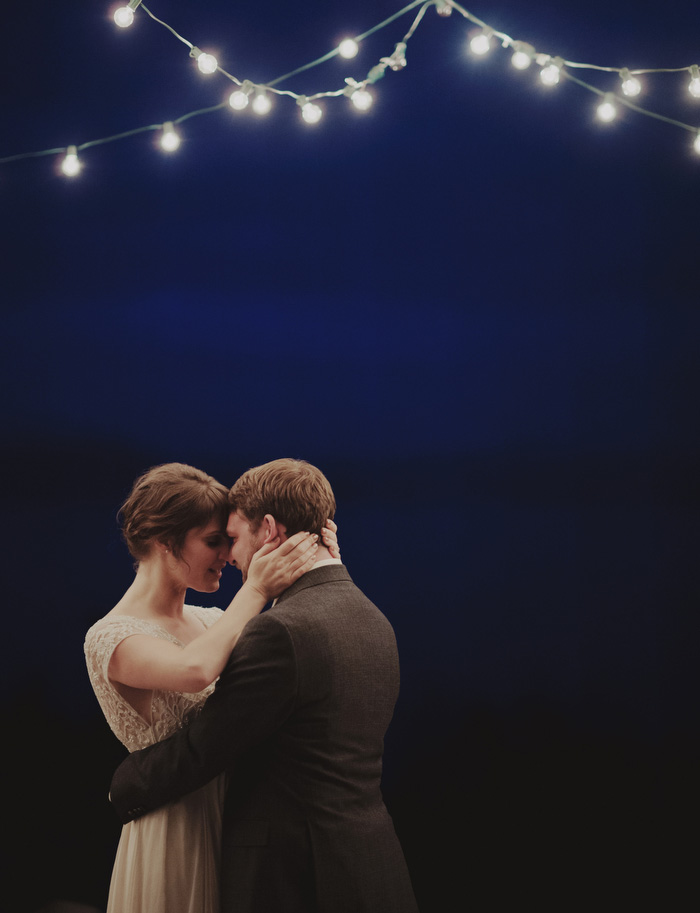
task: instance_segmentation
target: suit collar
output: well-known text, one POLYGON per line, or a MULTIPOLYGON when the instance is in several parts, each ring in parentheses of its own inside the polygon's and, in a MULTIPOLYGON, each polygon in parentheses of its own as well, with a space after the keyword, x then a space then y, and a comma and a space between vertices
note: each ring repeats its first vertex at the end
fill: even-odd
POLYGON ((275 604, 278 605, 289 597, 294 595, 304 589, 315 586, 338 581, 345 581, 352 582, 350 575, 344 565, 325 565, 308 571, 279 596, 275 604))

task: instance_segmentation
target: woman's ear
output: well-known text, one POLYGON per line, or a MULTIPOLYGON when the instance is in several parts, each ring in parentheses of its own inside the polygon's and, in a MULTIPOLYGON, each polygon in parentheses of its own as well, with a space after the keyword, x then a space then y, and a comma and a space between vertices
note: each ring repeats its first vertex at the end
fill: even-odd
POLYGON ((161 554, 166 554, 171 551, 171 547, 170 543, 165 541, 155 540, 154 545, 155 549, 161 554))

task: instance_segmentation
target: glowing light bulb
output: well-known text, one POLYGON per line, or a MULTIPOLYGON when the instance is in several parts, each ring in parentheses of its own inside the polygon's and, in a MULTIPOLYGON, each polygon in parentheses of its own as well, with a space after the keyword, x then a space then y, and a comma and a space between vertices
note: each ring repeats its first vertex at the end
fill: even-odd
POLYGON ((172 122, 164 122, 162 132, 160 139, 160 144, 162 149, 167 152, 172 152, 177 150, 181 143, 181 139, 179 135, 175 130, 172 122))
POLYGON ((540 73, 540 79, 545 86, 551 87, 556 85, 560 82, 561 71, 563 64, 562 58, 557 57, 553 59, 543 67, 540 73))
POLYGON ((272 106, 271 102, 264 90, 258 90, 252 103, 252 108, 255 112, 257 114, 262 116, 268 114, 272 106))
POLYGON ((688 86, 688 89, 691 95, 696 98, 700 98, 700 69, 698 65, 690 66, 691 80, 688 86))
POLYGON ((470 43, 470 48, 473 53, 478 56, 483 56, 487 54, 491 48, 491 35, 494 33, 489 29, 484 29, 471 36, 470 43))
POLYGON ((443 17, 449 17, 452 13, 452 6, 449 0, 436 0, 436 10, 438 14, 443 17))
POLYGON ((243 110, 249 105, 249 95, 241 89, 233 91, 229 97, 229 105, 235 110, 243 110))
POLYGON ((609 123, 613 121, 617 115, 617 109, 614 102, 615 98, 614 93, 605 93, 603 100, 597 109, 597 115, 600 120, 605 123, 609 123))
POLYGON ((622 81, 622 90, 625 95, 629 97, 640 95, 642 88, 641 82, 635 77, 631 75, 629 69, 623 68, 620 73, 620 77, 622 81))
POLYGON ((355 108, 359 111, 364 112, 370 109, 374 101, 372 94, 367 90, 363 88, 360 88, 351 93, 350 99, 355 108))
POLYGON ((698 131, 693 144, 694 151, 699 154, 700 154, 700 131, 698 131))
POLYGON ((307 101, 301 105, 301 111, 304 121, 309 124, 315 124, 319 122, 323 115, 323 111, 321 107, 310 102, 307 101))
POLYGON ((199 70, 205 74, 211 74, 217 71, 218 65, 218 61, 213 55, 203 52, 197 47, 193 47, 190 52, 190 56, 196 59, 199 70))
POLYGON ((126 28, 132 25, 134 18, 134 13, 132 8, 128 6, 124 6, 116 9, 113 15, 114 22, 121 28, 126 28))
POLYGON ((534 54, 534 48, 527 43, 518 41, 513 43, 514 51, 511 60, 512 65, 519 70, 525 70, 531 65, 534 54))
POLYGON ((358 43, 354 39, 348 38, 342 41, 339 46, 338 49, 340 56, 346 59, 351 59, 358 55, 359 49, 358 43))
POLYGON ((66 155, 61 164, 61 169, 64 175, 71 177, 77 176, 81 169, 81 164, 77 155, 77 147, 74 145, 70 145, 67 149, 66 155))
POLYGON ((218 69, 218 63, 215 57, 210 54, 203 53, 198 57, 197 62, 198 67, 203 74, 212 74, 218 69))

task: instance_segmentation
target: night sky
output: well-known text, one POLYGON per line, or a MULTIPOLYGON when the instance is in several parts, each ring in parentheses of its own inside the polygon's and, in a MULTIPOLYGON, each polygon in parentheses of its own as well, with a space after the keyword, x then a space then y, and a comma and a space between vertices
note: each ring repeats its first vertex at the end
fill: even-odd
MULTIPOLYGON (((336 491, 342 556, 357 584, 382 608, 396 630, 402 664, 402 693, 386 743, 385 794, 409 862, 421 911, 551 909, 629 909, 661 889, 656 909, 678 909, 667 894, 689 874, 680 828, 697 820, 691 802, 698 761, 696 624, 700 437, 697 416, 700 328, 698 273, 700 161, 690 132, 626 110, 613 125, 595 121, 596 96, 567 80, 549 91, 539 84, 537 65, 518 73, 501 46, 479 61, 466 52, 468 22, 429 10, 407 46, 407 67, 376 82, 372 110, 359 115, 346 98, 326 99, 321 123, 307 126, 292 98, 278 97, 268 117, 222 109, 181 123, 182 146, 170 156, 156 148, 157 130, 83 150, 79 178, 56 174, 61 155, 0 163, 3 274, 1 357, 4 445, 5 631, 2 694, 7 725, 4 913, 33 913, 50 901, 76 901, 103 909, 120 825, 105 798, 112 772, 125 753, 106 725, 89 685, 81 648, 86 630, 118 601, 133 575, 114 517, 135 476, 167 460, 192 463, 230 485, 247 467, 282 456, 305 458, 323 469, 336 491)), ((115 28, 108 3, 80 0, 69 4, 14 4, 4 17, 2 157, 86 143, 222 103, 234 87, 221 75, 203 77, 181 42, 139 10, 132 29, 115 28)), ((218 0, 149 0, 148 8, 239 78, 270 82, 400 10, 401 0, 315 0, 236 5, 218 0)), ((565 59, 615 67, 687 67, 700 61, 700 12, 687 0, 656 4, 635 0, 523 4, 476 0, 467 9, 497 29, 565 59)), ((279 85, 300 94, 339 89, 347 76, 360 80, 407 32, 417 8, 369 38, 353 61, 335 59, 279 85)), ((700 101, 687 93, 689 72, 646 75, 638 105, 700 127, 700 101)), ((576 69, 576 77, 620 94, 617 74, 576 69)), ((188 600, 225 606, 240 582, 232 569, 218 594, 188 600)))

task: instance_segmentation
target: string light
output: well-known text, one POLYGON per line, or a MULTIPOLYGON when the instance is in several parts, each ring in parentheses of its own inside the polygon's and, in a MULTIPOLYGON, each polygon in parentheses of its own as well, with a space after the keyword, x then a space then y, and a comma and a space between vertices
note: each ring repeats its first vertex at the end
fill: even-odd
POLYGON ((350 101, 357 110, 361 112, 365 112, 369 110, 373 103, 373 96, 366 88, 357 88, 350 95, 350 101))
POLYGON ((694 151, 700 154, 700 131, 699 129, 693 144, 694 150, 694 151))
POLYGON ((473 53, 478 56, 484 56, 491 50, 491 37, 494 33, 492 29, 487 27, 475 32, 471 32, 470 44, 470 48, 473 53))
POLYGON ((338 47, 338 51, 341 56, 346 59, 351 59, 357 56, 359 49, 359 44, 354 39, 348 38, 342 41, 338 47))
POLYGON ((612 92, 608 92, 603 95, 603 100, 597 108, 597 115, 600 120, 605 123, 610 123, 617 117, 617 109, 615 103, 615 97, 612 92))
POLYGON ((545 64, 540 72, 540 77, 541 81, 545 86, 552 87, 556 85, 560 82, 561 72, 563 61, 561 57, 547 58, 550 62, 545 64))
POLYGON ((166 122, 165 121, 160 139, 160 144, 162 149, 167 152, 173 152, 177 150, 181 143, 181 139, 179 135, 175 130, 172 122, 166 122))
POLYGON ((700 67, 697 65, 690 66, 691 80, 688 86, 688 89, 691 95, 696 98, 700 98, 700 67))
POLYGON ((272 107, 271 100, 264 89, 259 88, 256 92, 254 99, 252 103, 252 108, 256 114, 263 116, 269 113, 272 107))
POLYGON ((436 10, 439 16, 443 17, 447 17, 451 16, 453 10, 451 2, 448 0, 435 0, 436 10))
POLYGON ((117 8, 114 12, 113 17, 115 24, 121 28, 126 28, 132 25, 134 20, 134 12, 141 2, 141 0, 130 0, 130 2, 125 6, 117 8))
POLYGON ((239 89, 233 91, 229 97, 229 105, 235 110, 239 111, 244 109, 248 106, 251 94, 253 90, 253 85, 249 80, 245 80, 239 89))
POLYGON ((134 20, 134 14, 132 9, 127 6, 118 8, 114 13, 113 18, 117 26, 124 28, 131 26, 134 20))
POLYGON ((321 107, 309 101, 306 96, 300 96, 297 100, 297 104, 301 110, 302 117, 307 124, 315 124, 319 122, 323 115, 323 111, 321 107))
POLYGON ((77 148, 74 144, 67 148, 65 157, 61 164, 61 170, 63 174, 69 177, 73 177, 78 175, 82 167, 77 155, 77 148))
POLYGON ((199 70, 204 74, 209 75, 214 73, 218 68, 218 61, 213 55, 203 52, 198 47, 191 47, 190 56, 196 59, 199 70))
MULTIPOLYGON (((292 91, 277 88, 278 84, 301 72, 311 69, 338 55, 351 57, 364 39, 384 28, 411 10, 419 9, 403 40, 395 44, 393 53, 371 68, 364 79, 359 82, 346 78, 346 86, 338 90, 313 93, 313 99, 348 96, 357 111, 367 111, 373 105, 373 96, 367 88, 383 77, 387 69, 398 71, 406 67, 406 47, 429 7, 434 6, 439 15, 449 17, 455 11, 479 28, 468 33, 469 48, 476 57, 485 55, 492 48, 492 39, 497 39, 503 47, 513 49, 513 65, 522 68, 528 68, 534 59, 540 67, 540 80, 545 85, 554 86, 564 77, 590 92, 604 97, 598 108, 598 118, 608 123, 617 116, 614 92, 605 92, 573 75, 575 68, 617 73, 621 78, 623 96, 634 97, 642 90, 637 74, 662 73, 690 73, 689 92, 693 97, 700 98, 700 65, 659 69, 636 69, 633 76, 628 69, 575 62, 547 54, 536 53, 533 46, 494 29, 471 13, 454 0, 413 0, 405 7, 355 38, 347 39, 328 53, 264 85, 257 85, 247 80, 241 81, 219 67, 215 57, 201 50, 152 13, 141 0, 129 0, 128 4, 115 11, 115 21, 122 27, 126 27, 138 8, 188 46, 200 69, 209 74, 216 72, 234 82, 237 87, 223 103, 179 115, 175 122, 216 111, 226 107, 241 111, 252 101, 251 107, 259 114, 267 114, 272 108, 270 94, 288 96, 298 101, 302 96, 292 91)), ((156 129, 164 135, 164 123, 137 128, 70 147, 60 166, 65 173, 77 173, 81 167, 76 150, 112 142, 156 129)), ((618 102, 639 113, 692 133, 696 144, 699 130, 697 126, 681 122, 619 98, 618 102)), ((0 164, 32 157, 61 154, 66 148, 16 154, 0 158, 0 164)), ((307 102, 309 117, 318 119, 321 107, 307 102)), ((306 105, 300 106, 303 116, 306 105)))
POLYGON ((395 48, 393 54, 386 58, 382 58, 382 62, 385 62, 394 71, 399 71, 407 66, 407 62, 405 54, 407 45, 406 42, 400 42, 395 45, 395 48))
POLYGON ((631 75, 629 69, 623 68, 619 74, 622 81, 622 90, 625 95, 629 97, 633 97, 638 96, 641 92, 642 86, 640 81, 636 77, 631 75))
POLYGON ((518 41, 513 43, 514 51, 511 60, 513 66, 519 70, 524 70, 530 67, 535 54, 533 46, 524 42, 518 41))

